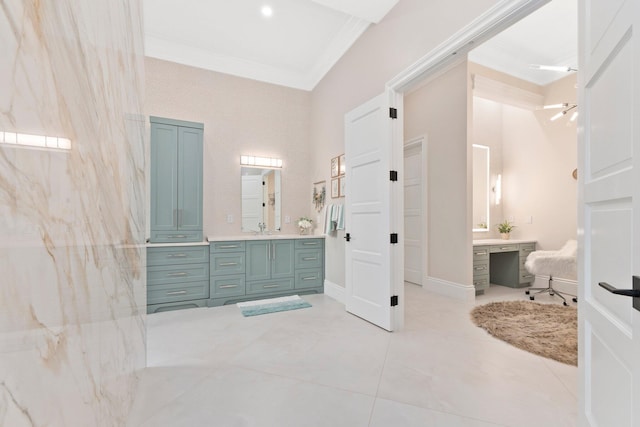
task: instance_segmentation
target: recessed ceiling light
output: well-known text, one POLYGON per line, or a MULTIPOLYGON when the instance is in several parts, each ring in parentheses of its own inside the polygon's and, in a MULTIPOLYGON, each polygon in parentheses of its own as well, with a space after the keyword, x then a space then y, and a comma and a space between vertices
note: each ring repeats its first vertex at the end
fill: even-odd
POLYGON ((271 17, 273 14, 273 10, 269 5, 265 5, 261 8, 261 12, 264 17, 271 17))

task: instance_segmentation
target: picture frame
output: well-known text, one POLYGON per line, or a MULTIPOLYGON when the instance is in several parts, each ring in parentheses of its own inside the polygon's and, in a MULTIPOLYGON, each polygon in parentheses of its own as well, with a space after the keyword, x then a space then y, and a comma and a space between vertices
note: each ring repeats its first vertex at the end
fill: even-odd
POLYGON ((343 154, 339 156, 339 176, 344 176, 346 171, 346 167, 345 154, 343 154))
POLYGON ((326 196, 326 183, 323 179, 323 181, 315 182, 313 186, 312 202, 316 211, 319 212, 324 208, 326 196))
POLYGON ((331 196, 332 198, 336 198, 340 197, 339 192, 339 179, 337 178, 335 178, 331 180, 331 196))
POLYGON ((331 159, 331 177, 334 178, 338 176, 339 176, 339 157, 335 157, 331 159))
POLYGON ((345 197, 345 191, 346 181, 346 177, 343 176, 338 178, 339 183, 338 184, 339 190, 338 188, 339 197, 345 197))

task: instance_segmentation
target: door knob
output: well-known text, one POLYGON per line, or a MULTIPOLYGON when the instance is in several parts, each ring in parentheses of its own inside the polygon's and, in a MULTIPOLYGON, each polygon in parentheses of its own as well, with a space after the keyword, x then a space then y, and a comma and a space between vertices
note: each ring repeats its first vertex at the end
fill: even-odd
POLYGON ((344 237, 344 240, 345 238, 348 243, 351 239, 350 233, 346 233, 344 237))
POLYGON ((612 293, 618 295, 629 296, 634 298, 633 302, 633 306, 635 309, 640 311, 640 276, 633 276, 633 284, 632 289, 618 289, 609 284, 605 282, 598 282, 599 286, 612 293))

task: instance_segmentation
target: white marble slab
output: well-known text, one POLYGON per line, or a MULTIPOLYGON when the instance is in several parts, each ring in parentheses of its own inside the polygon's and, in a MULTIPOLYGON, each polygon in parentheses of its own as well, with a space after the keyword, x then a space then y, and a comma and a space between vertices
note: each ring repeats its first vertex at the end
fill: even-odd
POLYGON ((139 0, 123 2, 81 2, 70 0, 37 2, 7 0, 0 11, 0 233, 0 426, 117 426, 125 423, 136 388, 138 370, 145 366, 145 243, 144 142, 146 134, 142 109, 144 82, 143 62, 142 9, 139 0))
POLYGON ((210 242, 225 241, 248 240, 262 240, 285 239, 304 239, 325 238, 325 235, 310 235, 288 234, 282 234, 278 233, 270 234, 258 234, 246 233, 246 234, 226 236, 207 236, 207 241, 210 242))
POLYGON ((514 244, 529 243, 536 243, 536 240, 525 239, 521 240, 511 239, 506 240, 504 239, 480 239, 476 240, 473 240, 473 246, 478 246, 501 245, 514 244))

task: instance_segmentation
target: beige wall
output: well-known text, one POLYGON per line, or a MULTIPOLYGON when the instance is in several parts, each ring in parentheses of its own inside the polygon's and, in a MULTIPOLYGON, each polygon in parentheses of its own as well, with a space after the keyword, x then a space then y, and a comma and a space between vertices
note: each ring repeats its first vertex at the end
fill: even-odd
POLYGON ((467 63, 462 63, 443 75, 405 97, 404 103, 405 115, 404 127, 405 141, 425 134, 427 141, 427 186, 426 190, 428 227, 427 258, 427 273, 429 277, 454 283, 471 284, 471 234, 470 199, 468 192, 470 167, 467 161, 472 152, 467 142, 467 63))
MULTIPOLYGON (((513 220, 516 225, 511 238, 528 238, 538 240, 538 249, 557 249, 568 239, 575 239, 577 231, 577 207, 576 181, 570 176, 577 163, 577 143, 576 124, 568 121, 569 116, 553 122, 548 119, 558 111, 519 108, 504 102, 473 97, 473 136, 470 142, 491 146, 492 176, 501 170, 503 177, 503 203, 497 207, 492 199, 490 233, 474 233, 474 238, 499 238, 495 225, 505 219, 513 220)), ((472 64, 470 70, 507 84, 540 94, 542 104, 553 104, 576 101, 576 76, 572 75, 544 87, 535 87, 530 84, 479 66, 472 64)))
POLYGON ((255 81, 146 57, 146 91, 145 114, 204 123, 204 202, 204 235, 232 235, 241 233, 241 187, 239 159, 241 154, 283 158, 282 181, 282 216, 291 216, 291 224, 282 224, 282 233, 296 233, 295 219, 308 214, 311 208, 312 181, 310 169, 309 122, 311 96, 309 92, 255 81), (233 215, 233 224, 227 224, 227 215, 233 215))
MULTIPOLYGON (((312 174, 311 181, 325 180, 330 183, 329 163, 331 158, 344 152, 344 114, 384 91, 385 83, 422 57, 496 3, 496 0, 480 0, 471 2, 464 0, 439 0, 427 2, 423 0, 401 0, 379 24, 370 27, 312 91, 311 108, 312 174)), ((326 278, 337 285, 344 286, 344 246, 343 233, 339 232, 336 237, 327 237, 326 242, 326 278)), ((329 199, 329 203, 343 203, 343 199, 329 199)))

